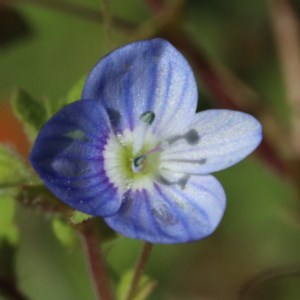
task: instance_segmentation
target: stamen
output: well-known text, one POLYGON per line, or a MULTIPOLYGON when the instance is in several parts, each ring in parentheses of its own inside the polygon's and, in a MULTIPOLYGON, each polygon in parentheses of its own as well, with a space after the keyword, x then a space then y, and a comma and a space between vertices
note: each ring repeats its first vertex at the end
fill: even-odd
POLYGON ((190 177, 190 175, 188 174, 183 174, 182 177, 175 181, 170 181, 163 177, 164 176, 159 176, 159 179, 160 183, 161 183, 168 186, 174 185, 178 185, 183 191, 186 188, 188 181, 190 177))
POLYGON ((154 153, 161 151, 165 148, 161 147, 161 145, 159 145, 154 148, 148 151, 145 155, 147 155, 147 156, 154 153))
POLYGON ((165 158, 164 157, 163 161, 171 162, 186 163, 197 163, 201 165, 206 164, 207 160, 206 158, 196 159, 198 160, 192 159, 177 159, 169 158, 171 159, 165 158))
POLYGON ((135 131, 134 135, 133 152, 134 154, 138 153, 141 149, 143 145, 147 132, 148 128, 153 122, 155 118, 155 113, 151 111, 146 111, 140 115, 140 121, 135 131))
POLYGON ((182 139, 186 140, 186 142, 190 145, 195 145, 199 143, 200 139, 199 133, 194 129, 192 129, 183 135, 178 135, 174 136, 168 140, 169 145, 174 143, 179 140, 182 139))
POLYGON ((190 131, 185 134, 185 138, 188 144, 192 145, 196 145, 199 142, 200 138, 199 134, 198 133, 195 129, 191 129, 190 131))
POLYGON ((155 113, 151 111, 147 111, 143 113, 142 113, 140 117, 140 120, 144 121, 147 125, 151 125, 153 122, 155 118, 155 113))

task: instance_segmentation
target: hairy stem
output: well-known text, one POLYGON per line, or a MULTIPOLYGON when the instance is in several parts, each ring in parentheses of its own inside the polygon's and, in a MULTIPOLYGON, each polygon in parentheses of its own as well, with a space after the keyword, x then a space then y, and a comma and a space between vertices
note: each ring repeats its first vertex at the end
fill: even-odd
POLYGON ((83 247, 87 262, 89 271, 93 284, 97 299, 98 300, 113 300, 114 298, 111 289, 109 280, 106 271, 106 267, 102 255, 100 248, 100 239, 93 220, 89 220, 79 225, 77 225, 77 229, 80 235, 81 241, 83 247))
POLYGON ((146 265, 151 253, 152 247, 153 249, 153 244, 146 242, 145 242, 142 249, 141 253, 137 261, 133 277, 126 300, 132 300, 134 296, 141 278, 145 269, 146 265))

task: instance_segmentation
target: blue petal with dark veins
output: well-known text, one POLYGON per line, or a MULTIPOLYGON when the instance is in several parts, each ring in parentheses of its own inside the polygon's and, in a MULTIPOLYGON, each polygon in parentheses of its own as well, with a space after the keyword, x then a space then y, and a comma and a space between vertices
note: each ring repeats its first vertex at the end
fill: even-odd
POLYGON ((213 176, 191 176, 184 189, 178 185, 164 185, 160 183, 154 183, 152 190, 145 190, 145 189, 128 192, 119 211, 116 215, 104 219, 108 225, 118 232, 129 237, 143 240, 154 243, 181 243, 193 241, 204 238, 212 233, 219 223, 223 215, 225 208, 225 194, 221 185, 213 176))
POLYGON ((106 175, 104 168, 103 156, 103 152, 107 139, 112 133, 109 127, 109 119, 107 114, 103 107, 93 100, 80 100, 66 106, 49 120, 40 131, 33 147, 30 157, 31 164, 49 189, 60 199, 77 210, 96 216, 109 216, 117 212, 121 204, 121 197, 118 190, 106 175))
POLYGON ((162 39, 152 39, 133 43, 125 46, 114 51, 100 61, 90 73, 85 83, 82 95, 83 98, 95 99, 101 102, 108 111, 112 112, 111 117, 116 131, 121 132, 127 128, 131 130, 138 124, 140 116, 145 112, 152 111, 155 115, 155 119, 152 126, 153 130, 163 137, 167 136, 172 132, 180 133, 187 126, 194 114, 196 109, 198 99, 196 82, 191 69, 185 58, 168 42, 162 39))

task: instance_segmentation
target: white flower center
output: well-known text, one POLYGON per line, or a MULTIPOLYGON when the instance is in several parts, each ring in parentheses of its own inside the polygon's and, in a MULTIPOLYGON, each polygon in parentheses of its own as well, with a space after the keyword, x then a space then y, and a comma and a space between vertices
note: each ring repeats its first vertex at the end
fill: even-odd
POLYGON ((105 147, 103 157, 105 170, 111 182, 123 191, 129 188, 134 189, 150 188, 154 179, 159 175, 159 158, 162 148, 160 148, 158 138, 153 134, 149 128, 155 117, 154 112, 144 112, 140 118, 140 124, 132 131, 126 130, 120 135, 110 137, 105 147))
MULTIPOLYGON (((175 184, 184 189, 190 176, 191 175, 179 172, 175 173, 168 170, 166 162, 161 158, 161 154, 164 149, 170 147, 178 141, 183 139, 186 143, 188 148, 198 144, 200 137, 195 129, 191 129, 182 135, 174 135, 167 139, 162 141, 152 132, 151 125, 155 119, 155 115, 152 111, 147 111, 140 116, 140 122, 133 131, 127 130, 117 136, 113 135, 108 140, 103 153, 105 171, 111 182, 123 193, 129 188, 134 190, 143 189, 150 190, 153 186, 153 181, 156 180, 165 185, 171 185, 175 184)), ((178 159, 177 163, 182 163, 186 160, 178 159)), ((196 159, 194 162, 199 163, 196 159)))

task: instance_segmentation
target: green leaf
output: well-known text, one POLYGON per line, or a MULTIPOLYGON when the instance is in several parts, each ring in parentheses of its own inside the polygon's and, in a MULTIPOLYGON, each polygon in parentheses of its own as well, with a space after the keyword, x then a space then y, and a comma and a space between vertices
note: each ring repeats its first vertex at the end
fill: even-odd
POLYGON ((4 145, 0 145, 0 189, 13 187, 26 182, 33 176, 30 171, 16 151, 9 147, 4 145))
MULTIPOLYGON (((9 278, 13 279, 14 275, 15 265, 15 247, 6 239, 1 239, 0 242, 0 278, 9 278)), ((3 291, 2 292, 0 288, 0 296, 3 291)))
POLYGON ((78 300, 87 299, 91 300, 95 299, 86 264, 82 249, 78 248, 67 249, 58 241, 53 232, 50 222, 30 210, 18 206, 17 221, 20 233, 20 240, 16 258, 16 271, 18 279, 18 285, 22 292, 31 300, 69 300, 67 299, 78 300))
POLYGON ((52 227, 55 235, 61 243, 65 246, 71 246, 75 245, 76 237, 74 230, 74 228, 73 228, 63 220, 59 219, 60 218, 55 218, 52 223, 52 227))
POLYGON ((20 121, 24 124, 26 133, 27 133, 28 137, 31 141, 35 138, 39 130, 46 121, 47 119, 47 113, 45 105, 42 102, 35 99, 24 90, 19 88, 12 99, 12 103, 13 109, 16 115, 20 121))
POLYGON ((7 193, 1 193, 0 196, 0 239, 5 239, 12 244, 16 244, 16 243, 18 239, 18 235, 17 228, 14 221, 15 211, 15 202, 12 196, 7 193))
MULTIPOLYGON (((144 300, 148 297, 155 287, 156 285, 157 284, 146 275, 143 275, 140 280, 134 296, 132 299, 135 300, 144 300)), ((131 283, 133 278, 133 274, 134 274, 133 270, 129 270, 123 274, 117 287, 117 300, 123 300, 127 299, 128 294, 131 283)))
POLYGON ((81 99, 81 95, 86 76, 84 76, 74 84, 66 96, 62 98, 58 98, 58 100, 56 101, 52 101, 48 99, 45 99, 45 103, 47 112, 48 119, 50 117, 65 106, 66 105, 74 102, 81 99))
POLYGON ((79 211, 74 211, 69 219, 70 222, 75 225, 78 224, 79 224, 93 217, 93 216, 83 213, 79 211))
POLYGON ((67 96, 66 99, 65 103, 68 104, 69 104, 77 100, 80 100, 81 98, 82 90, 84 85, 85 79, 86 81, 86 76, 84 76, 72 87, 67 96))

